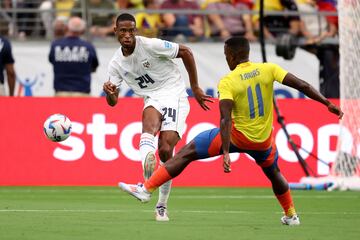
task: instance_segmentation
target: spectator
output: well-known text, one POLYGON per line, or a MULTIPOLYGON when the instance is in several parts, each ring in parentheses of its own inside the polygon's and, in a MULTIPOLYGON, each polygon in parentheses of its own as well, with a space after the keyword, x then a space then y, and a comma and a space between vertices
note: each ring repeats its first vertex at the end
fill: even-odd
MULTIPOLYGON (((200 38, 204 36, 204 31, 203 20, 201 16, 189 14, 180 14, 166 13, 162 15, 162 19, 164 23, 165 27, 162 35, 166 38, 184 37, 189 38, 200 38)), ((165 0, 161 6, 161 9, 183 9, 198 10, 199 6, 194 2, 186 0, 165 0)))
POLYGON ((9 0, 3 0, 5 1, 0 1, 0 35, 8 35, 9 33, 9 29, 10 21, 11 19, 7 10, 10 8, 10 4, 9 0))
MULTIPOLYGON (((209 14, 208 18, 210 22, 211 33, 210 37, 221 37, 222 40, 224 40, 231 36, 245 36, 248 40, 252 41, 256 40, 256 36, 254 34, 250 15, 248 14, 239 15, 219 14, 209 14)), ((226 13, 246 10, 250 10, 249 9, 245 2, 243 3, 239 0, 233 5, 230 0, 207 0, 203 6, 207 10, 217 10, 226 12, 226 13)))
POLYGON ((60 17, 69 18, 71 15, 71 10, 74 6, 75 4, 75 0, 55 0, 54 2, 55 8, 57 12, 56 13, 56 17, 60 17))
POLYGON ((314 13, 312 14, 301 14, 301 32, 303 36, 307 39, 307 44, 314 44, 319 43, 323 40, 329 37, 335 37, 338 31, 338 20, 337 16, 329 16, 317 15, 318 11, 329 11, 336 12, 336 6, 332 5, 330 1, 322 0, 298 0, 298 6, 300 11, 306 13, 314 13))
POLYGON ((46 0, 41 3, 39 7, 40 13, 40 17, 45 30, 45 35, 46 39, 50 39, 52 38, 53 24, 53 18, 54 20, 53 14, 51 11, 51 10, 53 7, 52 1, 50 0, 46 0))
MULTIPOLYGON (((339 49, 337 44, 328 44, 322 43, 323 40, 336 36, 338 32, 338 16, 328 16, 303 14, 301 17, 301 31, 304 37, 307 39, 305 49, 315 54, 319 60, 320 64, 320 71, 319 75, 320 81, 320 92, 327 98, 340 98, 339 61, 339 49)), ((336 12, 336 6, 334 2, 330 0, 298 0, 298 7, 301 12, 312 13, 316 14, 319 11, 328 11, 336 12)))
POLYGON ((54 38, 57 39, 61 38, 65 36, 67 31, 67 27, 68 19, 65 17, 58 17, 54 20, 53 25, 54 38))
MULTIPOLYGON (((272 16, 273 15, 268 16, 264 13, 264 22, 265 26, 264 33, 266 38, 273 38, 284 33, 288 33, 292 34, 296 36, 300 33, 300 21, 298 16, 286 16, 282 15, 272 16)), ((295 0, 264 0, 264 10, 269 11, 282 11, 286 10, 293 11, 298 11, 297 4, 296 6, 295 0)), ((253 16, 254 26, 256 30, 259 30, 259 15, 253 16)), ((260 7, 260 0, 256 0, 254 10, 259 11, 260 7)))
POLYGON ((12 1, 12 7, 15 9, 24 9, 33 10, 33 12, 21 12, 17 13, 18 37, 21 39, 26 39, 26 37, 32 35, 36 26, 38 14, 36 11, 39 7, 41 2, 41 0, 36 1, 16 0, 18 1, 12 1))
MULTIPOLYGON (((245 35, 243 36, 249 40, 249 41, 253 41, 257 40, 257 38, 254 33, 254 29, 252 19, 252 15, 247 13, 243 13, 245 14, 242 14, 242 19, 244 23, 245 31, 245 35)), ((231 0, 232 4, 237 8, 241 6, 243 9, 244 10, 251 10, 253 7, 253 0, 231 0)))
POLYGON ((231 2, 233 5, 237 5, 239 3, 247 5, 248 9, 252 9, 254 4, 254 0, 231 0, 231 2))
MULTIPOLYGON (((135 15, 136 23, 139 34, 146 37, 157 37, 159 33, 159 28, 163 27, 160 14, 149 14, 144 12, 140 12, 135 15)), ((143 0, 143 3, 146 9, 150 9, 152 10, 159 9, 159 4, 157 4, 155 0, 143 0)))
POLYGON ((142 9, 144 8, 144 4, 142 0, 116 0, 115 3, 116 1, 115 5, 117 9, 142 9))
POLYGON ((52 42, 49 56, 49 60, 53 66, 54 72, 54 82, 55 96, 62 96, 66 97, 71 96, 89 96, 91 83, 91 73, 96 71, 98 64, 98 60, 94 46, 90 43, 81 39, 80 36, 84 33, 86 25, 82 19, 78 17, 70 17, 68 24, 68 31, 65 37, 52 42))
POLYGON ((47 39, 51 39, 53 37, 57 38, 64 35, 64 30, 66 26, 68 20, 71 14, 71 10, 74 6, 76 0, 45 0, 40 4, 39 9, 41 11, 40 15, 45 31, 45 35, 47 39), (55 13, 50 10, 55 9, 55 13))
POLYGON ((5 83, 4 71, 5 69, 7 76, 7 80, 9 91, 9 96, 14 96, 15 83, 16 73, 15 75, 14 64, 14 59, 12 55, 12 50, 10 42, 5 38, 0 35, 0 96, 4 96, 6 95, 4 81, 5 83))
MULTIPOLYGON (((75 13, 72 15, 88 19, 87 16, 90 14, 89 9, 95 9, 99 10, 100 9, 105 10, 104 12, 91 12, 90 16, 92 25, 90 27, 90 34, 94 37, 104 37, 109 36, 114 34, 114 22, 115 14, 107 12, 107 10, 115 10, 114 3, 109 0, 86 0, 86 16, 84 16, 80 13, 75 13)), ((73 8, 81 8, 82 1, 77 1, 73 8)))

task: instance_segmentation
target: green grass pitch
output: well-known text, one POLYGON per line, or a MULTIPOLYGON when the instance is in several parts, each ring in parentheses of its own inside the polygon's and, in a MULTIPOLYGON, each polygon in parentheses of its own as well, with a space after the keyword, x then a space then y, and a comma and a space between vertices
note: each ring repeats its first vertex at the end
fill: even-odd
POLYGON ((281 210, 270 188, 173 188, 169 203, 170 222, 154 222, 154 208, 157 198, 157 191, 150 203, 143 204, 122 192, 115 187, 0 187, 0 240, 70 240, 75 239, 100 240, 137 240, 146 239, 156 240, 167 239, 171 240, 182 239, 204 239, 235 240, 239 239, 264 240, 302 240, 309 239, 318 240, 359 239, 360 233, 360 192, 331 192, 309 191, 293 191, 293 196, 301 221, 301 225, 296 227, 284 226, 280 224, 281 210))

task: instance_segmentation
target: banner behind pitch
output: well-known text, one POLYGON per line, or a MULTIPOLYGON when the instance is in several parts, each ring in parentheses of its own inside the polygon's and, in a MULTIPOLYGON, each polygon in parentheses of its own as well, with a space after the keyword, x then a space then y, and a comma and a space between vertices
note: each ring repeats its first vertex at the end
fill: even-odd
MULTIPOLYGON (((142 100, 137 98, 123 98, 115 108, 107 106, 104 98, 10 98, 0 97, 0 114, 1 118, 0 131, 0 185, 116 185, 117 181, 134 182, 142 181, 142 172, 138 147, 138 143, 141 130, 141 115, 143 104, 142 100), (43 133, 43 124, 47 117, 55 113, 61 113, 67 115, 73 123, 73 133, 69 139, 61 143, 55 143, 48 140, 43 133)), ((299 99, 297 100, 279 100, 279 104, 289 132, 297 144, 307 151, 300 152, 309 165, 320 175, 327 175, 329 171, 328 165, 311 157, 308 152, 315 154, 325 162, 332 162, 335 158, 336 144, 339 128, 337 117, 329 113, 325 107, 318 103, 309 100, 299 99)), ((245 154, 232 154, 232 173, 228 174, 223 173, 221 157, 193 162, 174 182, 174 186, 270 186, 267 180, 263 175, 260 168, 245 154)), ((211 105, 212 110, 206 112, 201 109, 195 101, 191 98, 191 111, 187 121, 187 128, 183 138, 177 146, 177 150, 192 139, 195 135, 204 130, 217 126, 219 122, 219 114, 217 102, 211 105)), ((274 122, 274 133, 279 152, 279 165, 282 171, 289 181, 296 181, 304 175, 295 155, 289 147, 285 135, 278 124, 274 122)))

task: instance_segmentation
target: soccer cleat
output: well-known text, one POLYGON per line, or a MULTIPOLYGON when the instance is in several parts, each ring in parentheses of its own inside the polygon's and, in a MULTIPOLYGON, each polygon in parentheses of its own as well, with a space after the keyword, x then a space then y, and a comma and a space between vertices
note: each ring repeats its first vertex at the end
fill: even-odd
POLYGON ((155 217, 156 221, 169 221, 169 218, 167 212, 167 208, 165 206, 159 205, 157 207, 156 205, 155 213, 155 217))
POLYGON ((133 196, 139 200, 144 203, 149 202, 151 198, 151 193, 147 192, 145 188, 144 189, 143 184, 136 184, 138 185, 132 184, 128 184, 121 182, 118 185, 121 190, 128 193, 133 196))
POLYGON ((293 226, 296 225, 300 225, 300 221, 298 215, 294 214, 296 215, 290 216, 292 217, 285 216, 284 215, 281 219, 282 224, 287 225, 293 226))
POLYGON ((154 171, 156 164, 156 157, 154 153, 153 152, 149 152, 146 157, 144 162, 143 171, 144 171, 143 173, 144 177, 146 180, 150 178, 154 171))

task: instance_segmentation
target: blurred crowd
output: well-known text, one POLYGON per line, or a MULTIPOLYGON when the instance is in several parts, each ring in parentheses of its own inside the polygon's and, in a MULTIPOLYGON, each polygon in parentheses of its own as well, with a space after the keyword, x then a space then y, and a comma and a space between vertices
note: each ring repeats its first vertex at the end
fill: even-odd
MULTIPOLYGON (((79 16, 87 21, 90 37, 97 38, 112 36, 115 16, 124 9, 136 10, 135 16, 140 34, 149 37, 159 37, 171 40, 186 41, 223 40, 231 36, 245 36, 251 41, 257 40, 259 28, 259 17, 258 13, 260 0, 25 0, 2 0, 0 10, 0 28, 2 35, 23 39, 30 37, 45 37, 50 40, 62 33, 62 27, 71 16, 79 16), (33 9, 38 11, 30 12, 22 12, 21 9, 33 9)), ((295 36, 301 36, 306 38, 308 43, 312 44, 317 43, 328 37, 334 37, 337 33, 337 16, 326 16, 316 14, 320 11, 336 12, 337 0, 264 0, 264 11, 293 11, 298 14, 265 14, 265 36, 269 39, 276 38, 279 34, 290 33, 295 36)))
MULTIPOLYGON (((21 40, 39 38, 52 40, 64 37, 67 30, 67 23, 70 17, 77 16, 85 20, 87 25, 85 37, 89 40, 112 38, 114 25, 114 20, 119 13, 130 10, 134 13, 139 34, 148 37, 157 37, 176 42, 195 41, 222 41, 231 36, 244 36, 251 41, 257 41, 259 37, 259 16, 260 0, 1 0, 0 5, 0 35, 21 40)), ((290 35, 295 38, 301 38, 303 43, 300 47, 316 55, 320 63, 320 90, 327 97, 339 98, 339 58, 338 43, 326 44, 326 39, 336 39, 338 32, 337 0, 264 0, 264 35, 267 40, 276 43, 284 35, 290 35)))

